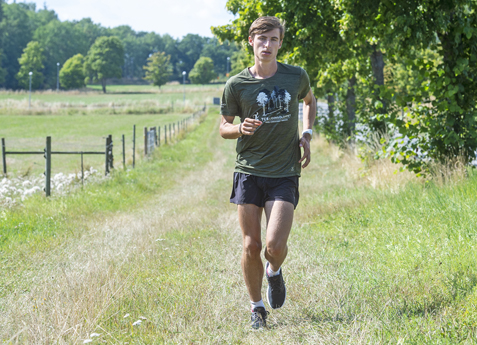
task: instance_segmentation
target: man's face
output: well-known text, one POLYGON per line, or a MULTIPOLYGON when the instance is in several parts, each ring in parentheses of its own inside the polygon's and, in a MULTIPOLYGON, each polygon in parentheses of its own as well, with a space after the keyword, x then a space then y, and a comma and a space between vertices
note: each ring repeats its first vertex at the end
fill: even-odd
POLYGON ((270 31, 263 33, 255 35, 253 39, 249 36, 249 43, 253 46, 254 55, 261 61, 275 61, 278 51, 282 44, 282 42, 280 39, 280 30, 277 28, 270 31))

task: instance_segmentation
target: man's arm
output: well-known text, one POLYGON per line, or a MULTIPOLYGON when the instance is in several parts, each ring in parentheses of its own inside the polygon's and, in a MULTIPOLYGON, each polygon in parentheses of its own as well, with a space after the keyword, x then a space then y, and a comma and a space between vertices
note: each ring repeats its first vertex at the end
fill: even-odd
POLYGON ((244 135, 253 135, 255 131, 263 122, 254 119, 246 118, 242 124, 234 125, 233 123, 235 116, 228 116, 222 115, 219 131, 221 136, 225 139, 236 139, 244 135))
MULTIPOLYGON (((313 94, 311 88, 310 90, 303 100, 303 130, 312 129, 316 115, 316 100, 313 94)), ((309 165, 311 158, 310 145, 311 137, 309 133, 305 133, 300 140, 300 147, 303 147, 303 155, 299 161, 300 164, 304 161, 302 167, 304 168, 309 165)))

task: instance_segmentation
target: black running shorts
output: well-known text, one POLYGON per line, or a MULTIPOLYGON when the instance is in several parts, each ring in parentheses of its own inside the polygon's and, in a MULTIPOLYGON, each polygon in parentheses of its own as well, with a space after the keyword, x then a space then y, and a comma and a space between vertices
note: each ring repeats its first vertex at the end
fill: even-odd
POLYGON ((233 187, 230 199, 230 202, 238 205, 247 204, 253 204, 259 207, 265 207, 265 202, 275 200, 286 201, 292 203, 295 209, 298 204, 299 198, 299 176, 294 176, 278 178, 270 178, 235 172, 233 187))

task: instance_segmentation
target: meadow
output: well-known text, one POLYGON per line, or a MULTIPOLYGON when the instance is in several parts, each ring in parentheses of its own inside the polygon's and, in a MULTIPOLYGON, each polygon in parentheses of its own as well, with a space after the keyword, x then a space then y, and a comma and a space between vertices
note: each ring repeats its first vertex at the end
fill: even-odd
MULTIPOLYGON (((125 145, 127 164, 132 164, 132 145, 133 125, 136 125, 136 148, 139 155, 143 152, 143 127, 161 127, 161 139, 164 140, 163 135, 164 126, 183 120, 200 107, 212 103, 212 97, 220 96, 221 89, 214 86, 194 86, 186 85, 186 103, 183 102, 183 88, 179 85, 167 85, 160 88, 144 85, 134 86, 109 86, 107 95, 94 86, 83 92, 59 92, 49 91, 32 93, 33 107, 28 109, 28 94, 24 92, 0 92, 0 107, 8 107, 9 111, 0 112, 0 138, 5 138, 7 151, 43 151, 46 136, 51 136, 53 150, 62 151, 103 151, 105 144, 105 137, 111 134, 113 138, 114 152, 117 164, 121 163, 122 147, 121 136, 125 134, 125 145), (132 114, 125 109, 135 108, 132 114), (11 102, 17 102, 15 107, 11 102), (76 111, 68 113, 72 109, 76 111)), ((7 159, 8 172, 16 176, 36 175, 44 171, 44 156, 9 155, 7 159)), ((80 171, 80 156, 54 156, 53 172, 71 173, 80 171)), ((88 167, 103 169, 104 157, 91 155, 84 157, 84 164, 88 167)))
POLYGON ((82 111, 93 110, 97 108, 116 108, 115 112, 120 112, 122 108, 143 107, 152 105, 171 106, 181 109, 184 105, 184 89, 186 98, 186 105, 208 104, 212 103, 212 97, 219 97, 224 84, 210 85, 165 85, 160 88, 148 85, 107 85, 107 93, 103 94, 99 86, 93 85, 79 91, 57 91, 53 90, 32 92, 32 109, 28 111, 28 102, 29 96, 28 91, 0 91, 0 114, 24 112, 34 114, 41 114, 41 112, 58 112, 77 109, 82 111))
POLYGON ((136 169, 124 171, 117 169, 111 177, 68 194, 47 199, 36 194, 19 206, 0 210, 0 268, 5 274, 0 275, 0 340, 5 343, 34 344, 40 343, 185 344, 471 344, 477 342, 477 263, 475 259, 476 235, 477 175, 472 169, 448 175, 445 183, 438 179, 427 182, 406 172, 398 173, 398 167, 384 160, 364 166, 352 151, 343 151, 319 137, 312 141, 313 163, 302 172, 300 199, 289 243, 289 255, 283 267, 288 293, 286 307, 270 312, 268 330, 252 332, 249 325, 249 303, 240 270, 241 238, 235 207, 229 203, 235 152, 233 140, 223 140, 218 133, 218 109, 210 107, 206 118, 181 140, 156 151, 152 159, 140 161, 136 169))

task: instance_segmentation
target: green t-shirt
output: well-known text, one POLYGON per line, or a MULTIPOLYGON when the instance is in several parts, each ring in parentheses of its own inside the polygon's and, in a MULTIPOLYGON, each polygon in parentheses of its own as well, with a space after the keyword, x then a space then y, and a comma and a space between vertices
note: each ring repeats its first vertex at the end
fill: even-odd
POLYGON ((265 79, 257 79, 251 76, 248 68, 228 80, 222 98, 221 115, 228 116, 239 116, 242 123, 246 117, 260 120, 264 123, 251 136, 245 135, 237 139, 236 151, 237 155, 235 167, 235 171, 263 177, 274 177, 300 176, 301 166, 298 162, 300 158, 298 123, 299 101, 306 96, 310 88, 308 75, 302 68, 285 64, 278 63, 278 70, 272 77, 265 79))

